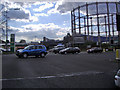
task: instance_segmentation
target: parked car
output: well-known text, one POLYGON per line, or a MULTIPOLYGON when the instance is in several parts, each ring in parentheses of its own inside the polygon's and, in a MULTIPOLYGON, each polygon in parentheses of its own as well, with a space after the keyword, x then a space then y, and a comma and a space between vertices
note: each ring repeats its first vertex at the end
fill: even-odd
POLYGON ((74 53, 72 54, 76 53, 80 53, 82 51, 77 47, 70 47, 66 48, 62 50, 59 51, 60 55, 61 54, 74 53))
POLYGON ((53 52, 54 48, 50 49, 49 48, 49 52, 53 52))
POLYGON ((56 53, 54 54, 59 53, 59 51, 65 49, 65 47, 56 47, 58 48, 54 48, 53 53, 56 53))
POLYGON ((100 53, 104 50, 102 48, 98 47, 94 47, 92 48, 87 50, 88 53, 96 53, 100 52, 100 53))
POLYGON ((3 48, 0 48, 0 51, 5 52, 9 51, 10 53, 10 49, 7 49, 7 50, 3 48))
POLYGON ((22 57, 27 58, 29 56, 33 56, 40 57, 38 56, 42 57, 42 58, 46 56, 47 52, 46 47, 43 45, 30 45, 24 48, 25 49, 20 49, 16 51, 16 55, 20 58, 22 57))
POLYGON ((115 80, 114 78, 115 82, 115 85, 118 87, 120 87, 120 68, 115 76, 115 80))

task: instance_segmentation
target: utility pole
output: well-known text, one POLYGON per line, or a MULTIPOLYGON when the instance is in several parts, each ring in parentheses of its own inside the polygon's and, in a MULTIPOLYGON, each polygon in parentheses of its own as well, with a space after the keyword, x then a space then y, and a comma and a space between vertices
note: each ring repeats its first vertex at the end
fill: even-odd
POLYGON ((6 5, 5 8, 5 17, 6 21, 5 19, 6 23, 6 28, 5 26, 6 30, 6 46, 5 44, 6 48, 6 52, 8 49, 8 26, 7 13, 7 2, 4 4, 6 5))
POLYGON ((120 2, 119 2, 117 3, 116 4, 116 12, 117 10, 116 19, 117 25, 118 37, 118 46, 120 46, 120 10, 117 8, 120 8, 120 2))
POLYGON ((8 26, 7 21, 8 23, 7 18, 7 10, 6 13, 6 51, 8 48, 8 43, 7 45, 8 41, 8 26))

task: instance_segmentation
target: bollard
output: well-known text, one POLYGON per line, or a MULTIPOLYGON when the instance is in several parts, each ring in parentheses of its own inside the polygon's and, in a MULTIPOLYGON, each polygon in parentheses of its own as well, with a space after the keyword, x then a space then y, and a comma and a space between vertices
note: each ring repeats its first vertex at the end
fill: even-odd
POLYGON ((115 51, 115 48, 112 50, 115 51))
POLYGON ((108 49, 106 49, 106 52, 108 52, 108 49))
POLYGON ((120 49, 117 49, 116 52, 116 60, 120 60, 120 49))
POLYGON ((105 52, 105 49, 103 49, 103 52, 105 52))

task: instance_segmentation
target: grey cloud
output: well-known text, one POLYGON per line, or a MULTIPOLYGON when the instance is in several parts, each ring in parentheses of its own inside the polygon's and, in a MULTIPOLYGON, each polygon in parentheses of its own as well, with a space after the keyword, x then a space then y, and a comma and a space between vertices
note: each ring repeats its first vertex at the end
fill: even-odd
MULTIPOLYGON (((61 6, 60 4, 57 9, 60 13, 65 13, 69 11, 74 10, 72 9, 85 4, 87 3, 83 2, 63 2, 61 6)), ((107 13, 107 7, 106 3, 102 4, 98 4, 99 13, 107 13)), ((88 8, 88 13, 91 14, 96 14, 97 13, 96 10, 96 6, 94 3, 93 5, 89 5, 88 8)), ((114 3, 110 3, 108 4, 109 8, 109 12, 112 13, 116 13, 116 4, 114 3)), ((82 14, 86 15, 86 7, 81 7, 81 9, 80 9, 82 13, 82 14)), ((104 21, 104 19, 101 19, 101 23, 105 22, 104 21)), ((77 11, 77 9, 75 14, 78 15, 77 11)), ((120 13, 120 8, 117 10, 119 10, 120 13)), ((91 3, 93 2, 88 2, 91 3)), ((118 6, 120 7, 120 5, 118 6)))
POLYGON ((7 16, 11 19, 29 19, 29 13, 25 13, 25 11, 21 10, 9 10, 7 16))
POLYGON ((85 4, 85 2, 63 2, 61 6, 60 4, 57 9, 60 13, 66 13, 67 11, 71 11, 72 9, 77 7, 78 6, 85 4))
MULTIPOLYGON (((57 9, 60 13, 65 13, 69 11, 74 10, 72 9, 85 4, 87 3, 83 2, 63 2, 61 6, 60 4, 57 9)), ((103 13, 107 11, 107 9, 106 4, 100 4, 99 7, 99 12, 103 12, 103 13)), ((97 7, 94 5, 89 5, 89 14, 94 13, 96 13, 95 8, 97 7)), ((116 8, 115 4, 109 4, 110 13, 111 12, 115 12, 115 8, 116 8)), ((86 12, 85 6, 84 8, 81 8, 81 11, 86 12)), ((91 3, 90 1, 89 3, 91 3)))
MULTIPOLYGON (((44 38, 42 37, 47 37, 53 39, 57 38, 61 38, 61 36, 57 36, 56 34, 60 29, 57 28, 53 30, 49 28, 46 30, 46 28, 44 28, 38 31, 32 31, 32 30, 28 32, 18 32, 21 30, 12 30, 14 34, 15 33, 17 41, 19 38, 19 40, 24 38, 20 38, 22 37, 27 38, 27 40, 28 42, 34 39, 36 35, 38 37, 36 38, 40 40, 44 38)), ((11 31, 11 33, 12 33, 12 32, 11 31)), ((62 37, 63 37, 63 36, 62 35, 62 37)))
POLYGON ((24 2, 14 2, 20 5, 21 6, 25 5, 24 4, 24 2))

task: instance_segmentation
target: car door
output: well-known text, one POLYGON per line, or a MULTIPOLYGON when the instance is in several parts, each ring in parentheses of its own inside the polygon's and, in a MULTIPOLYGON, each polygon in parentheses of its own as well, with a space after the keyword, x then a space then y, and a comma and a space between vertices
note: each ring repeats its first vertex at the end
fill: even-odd
POLYGON ((77 48, 73 48, 73 51, 71 52, 75 53, 79 51, 78 50, 77 48))
POLYGON ((36 51, 35 46, 31 46, 30 49, 29 55, 33 56, 34 54, 35 56, 36 51))
POLYGON ((37 55, 40 55, 41 51, 42 53, 43 47, 42 46, 37 46, 37 55))
POLYGON ((95 48, 94 51, 96 54, 98 52, 98 48, 95 48))
POLYGON ((34 55, 39 55, 39 47, 37 46, 35 46, 34 53, 34 55))
POLYGON ((69 48, 67 51, 67 53, 71 53, 72 52, 72 48, 69 48))
POLYGON ((73 47, 72 49, 71 47, 71 53, 75 53, 76 51, 74 50, 77 50, 73 47))

